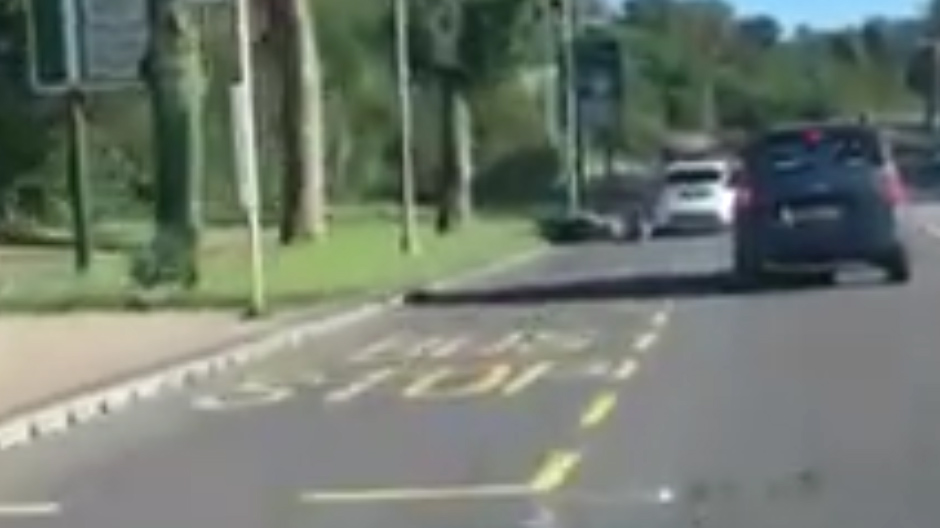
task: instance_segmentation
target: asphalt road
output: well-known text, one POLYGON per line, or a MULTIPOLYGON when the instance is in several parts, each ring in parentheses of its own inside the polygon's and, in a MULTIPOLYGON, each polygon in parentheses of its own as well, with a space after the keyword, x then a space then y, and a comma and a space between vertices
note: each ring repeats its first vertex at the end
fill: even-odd
POLYGON ((126 528, 586 528, 933 527, 940 515, 940 215, 928 207, 916 212, 915 279, 908 287, 887 286, 875 277, 853 277, 834 288, 798 288, 742 294, 726 289, 727 241, 719 237, 661 240, 642 246, 596 245, 562 250, 534 264, 465 291, 426 297, 384 318, 205 385, 25 449, 0 454, 0 528, 126 528))

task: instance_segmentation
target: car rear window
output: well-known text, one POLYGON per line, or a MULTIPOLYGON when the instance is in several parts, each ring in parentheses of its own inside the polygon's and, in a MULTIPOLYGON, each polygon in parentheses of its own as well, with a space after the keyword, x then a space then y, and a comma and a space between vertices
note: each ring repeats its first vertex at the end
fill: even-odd
POLYGON ((704 169, 680 169, 669 171, 666 176, 666 180, 667 184, 695 184, 712 183, 720 181, 722 175, 719 171, 704 169))
POLYGON ((870 130, 848 128, 842 129, 824 128, 779 132, 766 136, 756 144, 751 153, 752 161, 776 174, 784 174, 804 171, 820 164, 843 166, 867 166, 880 165, 884 160, 877 135, 870 130))

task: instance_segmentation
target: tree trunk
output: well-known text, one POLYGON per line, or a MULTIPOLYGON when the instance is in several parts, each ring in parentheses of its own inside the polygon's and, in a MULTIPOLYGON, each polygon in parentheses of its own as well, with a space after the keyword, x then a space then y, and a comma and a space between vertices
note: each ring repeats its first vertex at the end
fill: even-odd
POLYGON ((459 218, 458 214, 459 188, 458 179, 460 170, 459 155, 457 151, 457 142, 459 135, 457 128, 459 121, 457 117, 459 96, 454 76, 448 72, 444 72, 439 75, 440 97, 440 113, 441 121, 440 130, 442 135, 441 148, 441 164, 438 179, 437 198, 436 231, 440 234, 447 234, 455 231, 458 227, 459 218))
POLYGON ((207 85, 198 24, 193 12, 182 2, 149 0, 152 39, 144 70, 150 92, 155 158, 155 237, 143 262, 139 262, 134 275, 144 285, 152 286, 166 282, 182 282, 188 286, 194 286, 198 279, 197 263, 204 164, 204 110, 207 85))
POLYGON ((280 227, 280 239, 283 244, 290 244, 301 239, 320 239, 326 234, 327 224, 326 220, 325 147, 323 123, 322 76, 319 53, 317 48, 315 22, 309 0, 267 0, 272 41, 274 45, 281 90, 280 116, 283 157, 282 207, 280 227))

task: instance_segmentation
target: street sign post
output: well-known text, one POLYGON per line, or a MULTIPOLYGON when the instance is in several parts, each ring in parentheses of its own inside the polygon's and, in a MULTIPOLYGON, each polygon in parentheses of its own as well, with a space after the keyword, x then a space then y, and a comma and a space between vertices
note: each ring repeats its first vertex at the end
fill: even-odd
POLYGON ((577 97, 583 124, 594 131, 608 131, 616 127, 620 116, 620 107, 622 91, 622 61, 619 42, 613 38, 589 37, 578 43, 576 55, 576 72, 577 97))
POLYGON ((30 0, 26 4, 29 56, 30 82, 35 91, 45 94, 64 94, 73 90, 92 91, 123 89, 140 85, 140 65, 146 53, 149 40, 147 0, 30 0))
POLYGON ((600 35, 587 35, 576 44, 576 88, 580 161, 579 174, 582 179, 586 177, 584 165, 588 154, 588 145, 591 141, 600 143, 605 155, 607 173, 612 172, 616 138, 622 113, 623 71, 623 60, 619 41, 612 37, 600 35))

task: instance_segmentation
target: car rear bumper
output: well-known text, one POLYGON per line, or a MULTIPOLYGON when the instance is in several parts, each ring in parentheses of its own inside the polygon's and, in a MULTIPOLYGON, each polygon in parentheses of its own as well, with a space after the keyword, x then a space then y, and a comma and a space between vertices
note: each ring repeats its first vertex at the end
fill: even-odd
POLYGON ((795 238, 768 237, 762 242, 753 242, 737 241, 738 251, 752 252, 752 258, 771 269, 802 271, 810 271, 815 268, 825 268, 850 263, 870 263, 882 260, 896 254, 904 245, 900 235, 896 233, 869 234, 862 236, 823 240, 808 238, 795 238))
POLYGON ((670 211, 663 214, 658 223, 659 228, 674 230, 712 230, 727 227, 730 223, 729 219, 719 211, 703 210, 688 210, 684 211, 670 211))

